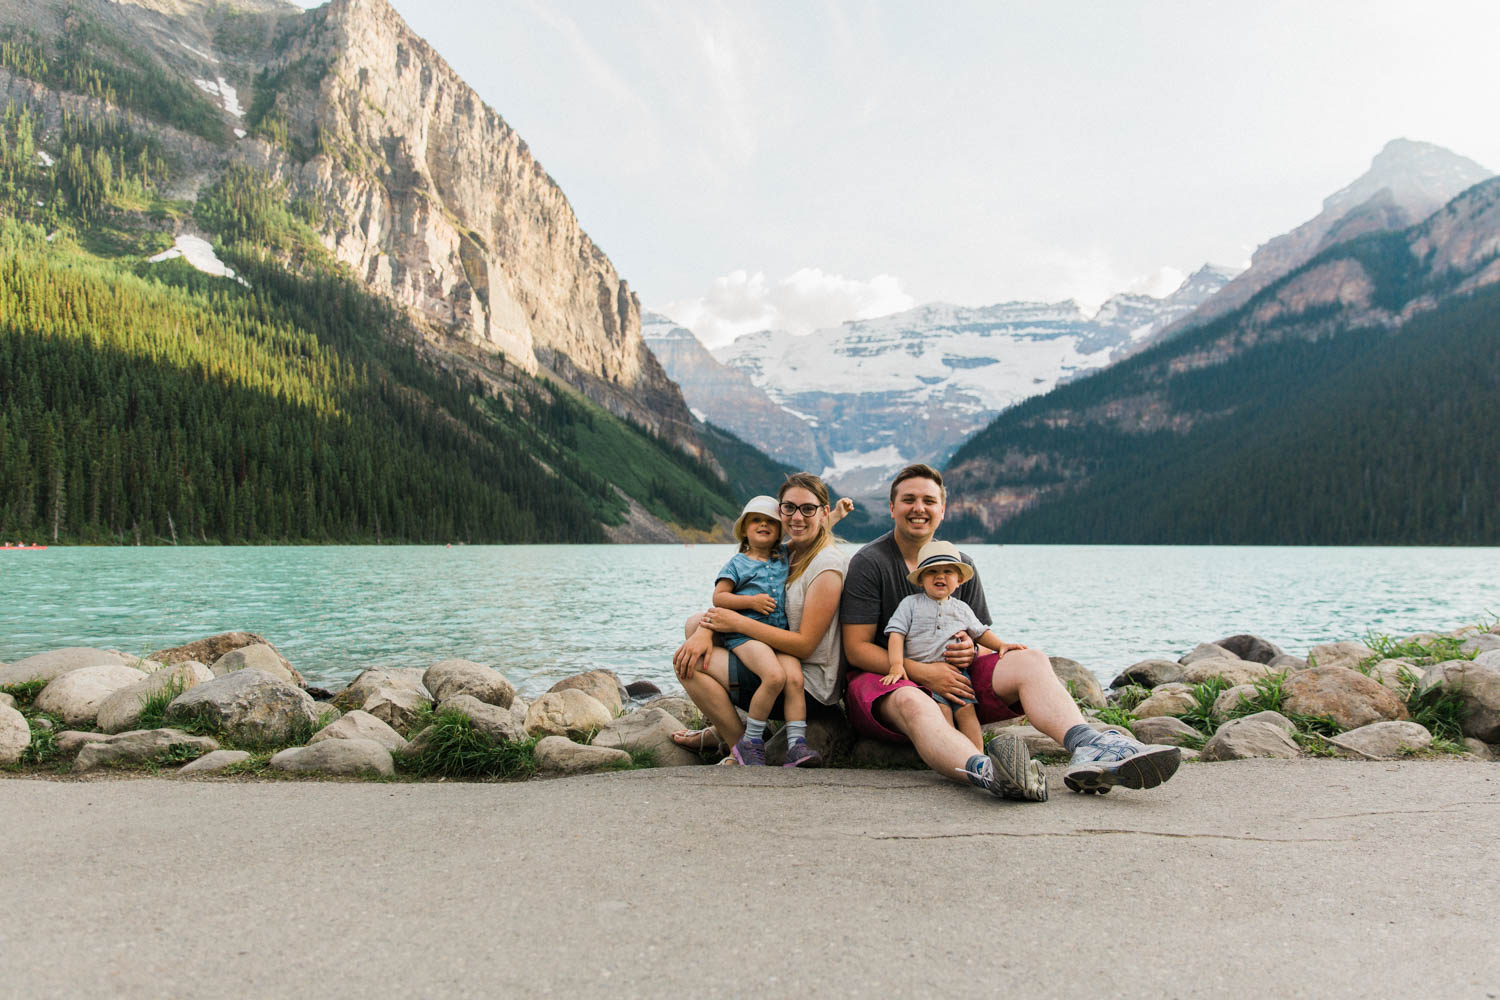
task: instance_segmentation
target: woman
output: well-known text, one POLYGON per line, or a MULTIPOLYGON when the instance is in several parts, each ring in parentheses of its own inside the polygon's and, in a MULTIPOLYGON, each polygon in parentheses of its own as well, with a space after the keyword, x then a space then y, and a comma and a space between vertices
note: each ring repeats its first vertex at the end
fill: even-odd
MULTIPOLYGON (((738 742, 744 730, 735 707, 746 708, 760 681, 725 649, 713 643, 713 633, 738 632, 801 660, 805 693, 823 705, 836 706, 840 699, 839 670, 841 646, 837 615, 848 558, 833 543, 828 489, 820 478, 807 472, 790 475, 778 491, 783 534, 787 546, 789 567, 786 590, 787 629, 776 628, 725 608, 711 608, 688 619, 686 639, 673 656, 674 669, 690 698, 712 725, 707 729, 674 733, 674 741, 694 749, 738 742)), ((805 743, 790 738, 786 766, 816 766, 821 757, 805 743)))

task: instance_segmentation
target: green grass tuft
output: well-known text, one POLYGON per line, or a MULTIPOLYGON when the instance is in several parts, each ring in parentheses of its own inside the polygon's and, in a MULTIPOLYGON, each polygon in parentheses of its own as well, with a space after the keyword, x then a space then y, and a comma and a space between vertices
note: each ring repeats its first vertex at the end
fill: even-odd
POLYGON ((23 710, 31 705, 35 698, 47 684, 47 680, 33 680, 25 682, 7 685, 0 687, 0 692, 14 696, 18 710, 23 710))
POLYGON ((1131 684, 1119 689, 1115 701, 1115 706, 1130 712, 1137 707, 1150 696, 1151 692, 1149 688, 1139 684, 1131 684))
POLYGON ((1464 639, 1448 636, 1441 636, 1424 641, 1398 640, 1386 635, 1372 632, 1365 637, 1365 644, 1377 654, 1361 661, 1358 668, 1367 675, 1374 665, 1384 659, 1405 659, 1417 666, 1430 666, 1436 663, 1456 659, 1472 660, 1477 653, 1462 649, 1464 639))
POLYGON ((1411 719, 1427 728, 1436 739, 1440 739, 1461 745, 1463 720, 1466 713, 1466 703, 1461 686, 1457 688, 1435 686, 1419 691, 1417 686, 1419 679, 1414 671, 1402 669, 1399 674, 1400 681, 1410 692, 1405 702, 1411 719))
POLYGON ((467 716, 457 710, 446 710, 436 715, 427 734, 416 751, 396 754, 397 765, 401 770, 420 776, 520 779, 530 778, 537 770, 534 750, 537 739, 497 743, 477 728, 467 716))
POLYGON ((1095 720, 1106 724, 1120 726, 1128 729, 1133 722, 1137 721, 1137 717, 1128 709, 1115 705, 1094 711, 1095 720))
POLYGON ((141 711, 134 729, 153 729, 162 728, 167 725, 166 712, 168 705, 186 689, 186 679, 176 675, 160 688, 148 694, 141 699, 141 711))
POLYGON ((1231 686, 1224 677, 1212 677, 1192 687, 1192 691, 1195 702, 1195 706, 1178 717, 1183 721, 1201 731, 1212 732, 1217 725, 1212 713, 1212 706, 1222 692, 1231 686))

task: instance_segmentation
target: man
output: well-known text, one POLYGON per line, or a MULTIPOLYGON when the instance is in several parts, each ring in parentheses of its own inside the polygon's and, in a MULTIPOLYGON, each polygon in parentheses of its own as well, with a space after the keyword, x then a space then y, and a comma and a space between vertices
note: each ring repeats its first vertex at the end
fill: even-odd
MULTIPOLYGON (((1063 780, 1069 789, 1081 792, 1106 792, 1116 784, 1131 788, 1152 788, 1171 777, 1181 762, 1178 747, 1148 746, 1116 733, 1099 733, 1087 724, 1043 652, 1022 648, 975 658, 975 645, 965 633, 957 636, 940 662, 904 661, 908 680, 888 686, 881 683, 888 666, 884 629, 900 601, 917 590, 908 580, 923 545, 933 539, 945 513, 945 493, 940 472, 919 463, 898 472, 889 493, 893 530, 865 546, 850 561, 840 605, 841 640, 851 672, 845 702, 851 723, 858 734, 893 742, 911 742, 924 761, 941 775, 988 790, 998 797, 1044 802, 1048 796, 1045 777, 1020 740, 993 739, 983 755, 946 720, 928 690, 949 698, 976 697, 981 724, 1026 715, 1033 725, 1074 754, 1063 780)), ((955 593, 985 625, 992 622, 977 574, 955 593)))

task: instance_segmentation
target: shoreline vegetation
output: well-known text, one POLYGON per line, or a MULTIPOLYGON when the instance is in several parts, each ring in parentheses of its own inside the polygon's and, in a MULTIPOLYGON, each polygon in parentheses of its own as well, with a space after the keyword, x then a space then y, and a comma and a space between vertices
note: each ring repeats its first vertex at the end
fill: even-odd
MULTIPOLYGON (((82 646, 53 650, 0 667, 0 774, 53 778, 181 774, 243 779, 316 778, 506 781, 613 770, 711 763, 718 753, 689 751, 670 740, 673 731, 704 725, 690 700, 642 681, 626 685, 610 670, 592 670, 566 678, 528 703, 500 671, 465 659, 444 659, 425 668, 368 668, 337 693, 309 685, 273 644, 250 632, 230 632, 141 656, 82 646)), ((1315 757, 1500 760, 1500 622, 1485 623, 1398 638, 1380 635, 1316 646, 1303 657, 1287 654, 1272 642, 1247 633, 1200 645, 1176 658, 1146 659, 1123 670, 1105 690, 1083 663, 1053 656, 1053 666, 1093 725, 1128 730, 1144 742, 1178 744, 1189 760, 1315 757)), ((811 718, 807 737, 833 767, 922 768, 912 748, 855 739, 841 713, 811 718)), ((1062 748, 1021 719, 985 727, 985 739, 1020 739, 1043 761, 1065 760, 1062 748)), ((786 742, 779 732, 768 744, 768 759, 780 764, 786 742)))

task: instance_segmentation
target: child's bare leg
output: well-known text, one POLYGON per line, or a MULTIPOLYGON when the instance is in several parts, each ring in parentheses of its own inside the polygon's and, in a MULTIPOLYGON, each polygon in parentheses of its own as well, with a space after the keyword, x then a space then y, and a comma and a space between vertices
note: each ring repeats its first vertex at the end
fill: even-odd
POLYGON ((782 691, 785 718, 788 723, 797 722, 805 722, 807 717, 803 674, 799 660, 786 654, 777 654, 777 660, 784 673, 785 681, 782 691))
POLYGON ((737 646, 733 651, 745 666, 761 679, 761 684, 752 698, 747 712, 752 723, 759 723, 761 732, 777 699, 782 693, 786 680, 785 672, 776 653, 768 646, 758 641, 750 640, 737 646))
POLYGON ((957 729, 972 742, 980 753, 984 750, 982 730, 978 721, 976 706, 971 704, 965 704, 954 709, 954 722, 957 729))

